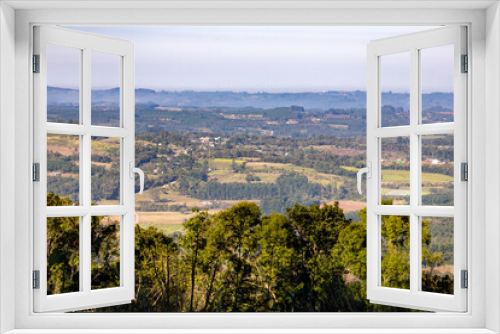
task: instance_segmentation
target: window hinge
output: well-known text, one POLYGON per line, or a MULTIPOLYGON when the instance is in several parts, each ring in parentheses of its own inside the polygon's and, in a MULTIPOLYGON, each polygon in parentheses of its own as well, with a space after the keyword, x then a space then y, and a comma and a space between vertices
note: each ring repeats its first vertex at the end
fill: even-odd
POLYGON ((33 273, 33 286, 32 284, 33 289, 40 289, 40 271, 38 270, 34 270, 33 273))
POLYGON ((466 163, 461 163, 461 181, 468 181, 468 164, 466 163))
POLYGON ((40 73, 40 55, 36 54, 34 54, 33 57, 33 73, 40 73))
POLYGON ((34 163, 33 165, 32 174, 32 178, 34 182, 39 182, 40 180, 40 164, 38 163, 34 163))
POLYGON ((461 288, 463 289, 467 289, 468 287, 468 271, 466 270, 461 270, 461 288))
POLYGON ((461 73, 468 73, 468 55, 463 54, 462 56, 461 54, 461 73))

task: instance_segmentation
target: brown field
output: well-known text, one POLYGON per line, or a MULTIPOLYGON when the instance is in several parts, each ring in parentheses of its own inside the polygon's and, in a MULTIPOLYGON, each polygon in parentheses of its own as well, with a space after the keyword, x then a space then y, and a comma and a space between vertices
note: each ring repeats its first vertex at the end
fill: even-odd
MULTIPOLYGON (((152 226, 168 234, 176 232, 184 232, 184 228, 182 224, 187 220, 195 215, 195 213, 191 212, 184 213, 180 212, 136 212, 136 216, 135 223, 144 228, 152 226)), ((209 210, 209 213, 213 214, 218 212, 221 210, 209 210)))
POLYGON ((349 126, 348 125, 336 124, 329 124, 330 127, 340 129, 349 129, 349 126))
POLYGON ((359 155, 364 154, 367 152, 363 150, 345 149, 340 149, 334 154, 341 156, 355 156, 359 155))
MULTIPOLYGON (((349 212, 358 211, 366 207, 366 203, 364 202, 354 201, 350 200, 346 200, 344 201, 339 201, 339 207, 345 212, 349 212)), ((326 203, 326 204, 330 205, 334 205, 334 201, 331 201, 326 203)))
POLYGON ((55 135, 49 134, 51 135, 47 135, 47 151, 51 151, 56 152, 64 156, 77 155, 79 152, 79 141, 78 136, 60 135, 55 135))

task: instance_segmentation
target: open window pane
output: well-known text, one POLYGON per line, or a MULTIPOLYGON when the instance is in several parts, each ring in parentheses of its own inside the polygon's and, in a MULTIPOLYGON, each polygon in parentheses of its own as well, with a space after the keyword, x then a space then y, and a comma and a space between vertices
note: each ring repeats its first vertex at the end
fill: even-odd
POLYGON ((120 224, 121 216, 93 216, 91 220, 92 235, 92 244, 91 248, 92 256, 92 288, 93 290, 120 286, 120 224))
POLYGON ((381 180, 382 204, 405 205, 409 205, 410 187, 410 142, 409 137, 399 137, 395 138, 381 138, 381 180))
POLYGON ((116 205, 120 204, 120 138, 98 137, 92 137, 91 147, 92 157, 92 200, 94 205, 116 205))
POLYGON ((409 289, 410 285, 410 221, 409 216, 381 216, 381 286, 402 289, 409 289))
MULTIPOLYGON (((35 312, 63 312, 93 308, 99 305, 128 304, 134 297, 134 190, 132 176, 124 177, 125 165, 133 167, 135 138, 134 119, 134 68, 133 45, 128 41, 94 34, 82 33, 62 28, 35 26, 33 55, 39 55, 38 71, 33 74, 34 92, 34 162, 33 171, 34 187, 34 247, 33 280, 36 287, 33 291, 35 312), (113 55, 117 59, 113 87, 117 87, 118 97, 117 117, 101 113, 111 121, 104 125, 120 124, 120 106, 124 105, 123 128, 114 128, 91 125, 92 75, 94 84, 110 77, 111 64, 97 57, 94 64, 100 64, 97 70, 92 71, 92 52, 98 50, 113 55), (98 208, 92 204, 107 205, 98 208), (62 45, 52 49, 51 45, 62 45)), ((109 111, 105 100, 98 108, 109 111)))
POLYGON ((81 70, 81 50, 79 49, 48 44, 46 49, 47 67, 47 121, 61 123, 74 123, 78 124, 80 119, 80 86, 81 80, 80 76, 81 70))
POLYGON ((454 45, 443 46, 428 48, 420 50, 421 75, 422 121, 423 124, 432 123, 453 122, 454 116, 454 45))
POLYGON ((80 244, 80 217, 56 217, 52 218, 47 218, 47 294, 51 295, 75 292, 80 291, 80 256, 79 246, 80 244))
POLYGON ((466 91, 468 79, 456 62, 466 51, 466 27, 448 27, 434 30, 373 41, 368 46, 369 59, 368 64, 369 81, 368 90, 368 116, 380 113, 380 97, 377 97, 384 84, 383 56, 397 52, 410 51, 410 64, 411 126, 405 127, 381 128, 376 117, 368 117, 367 136, 379 141, 376 145, 368 141, 368 165, 376 166, 374 174, 382 177, 368 178, 368 223, 368 244, 367 257, 372 263, 381 259, 381 266, 368 266, 368 298, 375 303, 385 305, 399 305, 433 311, 437 310, 462 312, 467 310, 467 290, 459 288, 454 282, 467 267, 467 182, 461 181, 458 174, 462 168, 457 164, 467 163, 466 91), (405 199, 394 197, 395 193, 387 192, 388 187, 402 189, 403 184, 391 185, 389 176, 395 169, 407 171, 403 181, 410 184, 406 194, 398 191, 397 195, 408 195, 405 199), (390 274, 405 266, 411 269, 408 276, 401 275, 396 283, 390 274), (403 149, 393 142, 396 138, 400 143, 407 143, 404 157, 410 157, 406 167, 400 153, 403 149), (395 252, 389 245, 387 233, 392 233, 400 246, 395 252), (399 207, 390 207, 386 204, 407 204, 399 207), (398 225, 388 223, 399 220, 406 223, 398 225), (379 202, 378 188, 382 193, 382 203, 379 202), (400 289, 386 289, 393 286, 400 289), (404 233, 407 225, 408 236, 404 233))
POLYGON ((92 103, 91 124, 103 126, 120 126, 121 86, 121 57, 116 55, 108 54, 97 52, 91 52, 92 103))
POLYGON ((439 293, 452 295, 454 292, 454 219, 451 217, 422 217, 422 291, 439 293))
POLYGON ((422 168, 422 205, 454 206, 454 134, 444 134, 442 135, 431 135, 421 136, 422 168))
POLYGON ((410 115, 409 111, 410 103, 410 52, 403 52, 395 54, 380 56, 381 70, 381 121, 381 127, 410 125, 410 115))
POLYGON ((47 134, 47 193, 48 195, 47 206, 69 206, 79 204, 80 160, 80 137, 73 135, 67 135, 47 134), (51 200, 53 195, 61 196, 61 200, 51 200))

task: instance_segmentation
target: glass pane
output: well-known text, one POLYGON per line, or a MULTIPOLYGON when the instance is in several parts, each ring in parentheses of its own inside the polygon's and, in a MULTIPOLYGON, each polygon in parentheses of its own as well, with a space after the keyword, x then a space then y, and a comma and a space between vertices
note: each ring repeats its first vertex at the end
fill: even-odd
POLYGON ((91 284, 93 290, 120 286, 120 216, 93 216, 91 222, 91 251, 92 265, 91 284))
POLYGON ((381 79, 381 127, 409 125, 410 121, 409 113, 410 105, 410 52, 406 52, 389 55, 381 56, 381 79))
POLYGON ((47 295, 75 292, 79 292, 79 242, 80 238, 79 227, 80 217, 57 217, 55 218, 47 218, 47 295))
POLYGON ((421 137, 422 145, 422 205, 429 205, 450 206, 454 205, 454 134, 444 134, 442 135, 427 135, 421 137))
POLYGON ((395 138, 381 138, 381 177, 382 205, 392 204, 399 205, 408 205, 410 200, 410 141, 409 137, 399 137, 395 138))
POLYGON ((381 216, 381 286, 404 289, 409 289, 410 285, 410 227, 409 216, 381 216))
POLYGON ((449 294, 453 294, 454 286, 454 219, 449 217, 422 217, 422 291, 449 294))
POLYGON ((79 176, 80 172, 79 159, 79 151, 80 145, 79 140, 79 136, 73 135, 67 135, 47 134, 47 206, 66 206, 79 205, 79 176))
POLYGON ((91 101, 91 124, 105 126, 120 126, 120 105, 121 73, 121 56, 107 54, 96 52, 92 52, 91 59, 91 101))
POLYGON ((91 143, 92 183, 91 192, 93 205, 120 205, 120 138, 96 137, 92 137, 91 143))
POLYGON ((65 47, 48 44, 46 49, 47 63, 47 122, 70 123, 79 123, 80 85, 80 64, 81 50, 79 49, 65 47))
POLYGON ((454 108, 454 45, 447 45, 438 47, 423 49, 420 51, 421 63, 421 82, 422 104, 422 124, 430 123, 453 122, 454 118, 453 114, 454 108))

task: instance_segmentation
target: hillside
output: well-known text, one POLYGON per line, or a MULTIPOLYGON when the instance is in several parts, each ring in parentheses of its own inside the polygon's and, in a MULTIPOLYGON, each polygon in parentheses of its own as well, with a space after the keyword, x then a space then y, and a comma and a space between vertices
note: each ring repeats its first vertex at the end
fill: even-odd
MULTIPOLYGON (((265 108, 288 107, 294 105, 302 106, 307 110, 313 109, 326 110, 333 108, 366 108, 366 91, 337 91, 290 93, 257 93, 222 91, 156 91, 149 89, 136 89, 136 104, 156 104, 160 106, 175 107, 192 107, 265 108)), ((48 87, 48 105, 59 104, 76 104, 79 100, 78 90, 53 87, 48 87)), ((432 93, 422 95, 423 109, 435 107, 453 108, 453 93, 432 93)), ((92 95, 92 103, 99 104, 117 105, 119 100, 119 88, 104 90, 93 90, 92 95)), ((381 94, 384 104, 409 110, 409 94, 394 93, 388 92, 381 94)))

